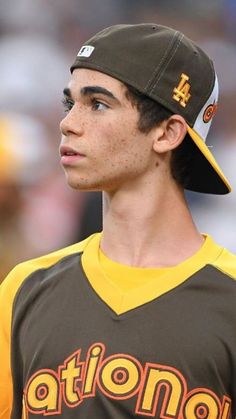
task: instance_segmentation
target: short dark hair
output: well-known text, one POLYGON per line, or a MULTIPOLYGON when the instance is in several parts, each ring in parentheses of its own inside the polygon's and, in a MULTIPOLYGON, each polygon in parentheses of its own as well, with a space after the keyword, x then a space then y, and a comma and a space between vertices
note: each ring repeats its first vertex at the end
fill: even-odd
MULTIPOLYGON (((125 84, 126 88, 126 96, 137 109, 139 113, 138 127, 141 132, 148 133, 153 128, 174 114, 163 106, 128 84, 125 84)), ((170 166, 172 176, 179 185, 185 188, 188 183, 189 171, 191 167, 192 153, 191 141, 188 134, 177 148, 172 151, 170 166)))

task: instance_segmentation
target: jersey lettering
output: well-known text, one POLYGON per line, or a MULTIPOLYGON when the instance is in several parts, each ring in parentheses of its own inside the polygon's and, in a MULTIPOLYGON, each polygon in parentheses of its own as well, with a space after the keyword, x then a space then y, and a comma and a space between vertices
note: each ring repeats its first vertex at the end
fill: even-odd
POLYGON ((82 373, 83 363, 79 362, 80 358, 80 350, 73 354, 65 361, 63 366, 59 368, 59 373, 60 381, 63 385, 63 394, 65 403, 70 407, 74 407, 80 404, 82 400, 80 388, 79 390, 78 386, 78 382, 81 381, 82 373))
POLYGON ((142 390, 139 394, 136 411, 137 414, 145 414, 149 416, 155 416, 159 402, 161 390, 165 390, 165 396, 161 408, 161 417, 166 418, 177 418, 181 409, 181 405, 187 392, 187 387, 185 379, 180 372, 173 368, 166 366, 155 364, 151 364, 147 363, 145 369, 144 379, 142 386, 142 390))
POLYGON ((134 413, 138 416, 142 415, 153 418, 160 411, 160 419, 228 419, 230 414, 231 400, 225 394, 221 400, 212 390, 205 388, 199 388, 189 391, 186 379, 181 372, 172 367, 154 363, 147 363, 143 365, 134 357, 128 354, 114 354, 105 358, 105 345, 101 343, 95 343, 88 350, 85 361, 81 361, 81 348, 71 355, 59 366, 57 371, 46 369, 38 370, 29 380, 24 391, 24 401, 25 417, 28 412, 45 416, 60 415, 65 406, 71 409, 80 408, 80 404, 86 402, 86 398, 96 397, 98 391, 106 397, 120 401, 136 397, 134 413))

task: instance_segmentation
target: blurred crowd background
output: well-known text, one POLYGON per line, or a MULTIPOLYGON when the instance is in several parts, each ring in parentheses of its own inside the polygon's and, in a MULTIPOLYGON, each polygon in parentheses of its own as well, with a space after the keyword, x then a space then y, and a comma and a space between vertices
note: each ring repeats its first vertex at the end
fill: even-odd
POLYGON ((213 196, 187 192, 187 197, 197 225, 201 231, 209 233, 221 244, 236 252, 236 118, 235 114, 236 101, 236 0, 45 0, 8 0, 0 2, 0 64, 1 83, 0 106, 0 281, 16 263, 51 251, 79 240, 91 232, 101 229, 101 194, 75 192, 68 188, 59 162, 58 145, 60 140, 59 123, 63 116, 62 100, 62 91, 70 77, 69 68, 83 42, 96 32, 107 26, 119 23, 153 22, 173 27, 183 32, 205 49, 214 61, 220 84, 220 96, 219 109, 208 139, 208 145, 212 147, 222 168, 230 180, 234 190, 229 196, 213 196))

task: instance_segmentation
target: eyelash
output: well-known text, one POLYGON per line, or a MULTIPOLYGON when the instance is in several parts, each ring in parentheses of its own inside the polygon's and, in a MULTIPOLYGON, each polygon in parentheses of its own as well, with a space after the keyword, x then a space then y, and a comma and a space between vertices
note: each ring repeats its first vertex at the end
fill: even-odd
POLYGON ((69 112, 72 108, 74 106, 74 102, 71 100, 67 98, 63 98, 62 101, 62 103, 64 107, 65 112, 69 112))
MULTIPOLYGON (((74 104, 73 100, 72 100, 68 98, 63 98, 62 101, 62 103, 64 107, 65 112, 68 112, 73 108, 74 104)), ((92 108, 95 112, 97 109, 98 111, 97 106, 101 105, 105 107, 107 110, 109 107, 109 106, 103 102, 97 99, 93 98, 91 100, 92 108)))
POLYGON ((96 107, 96 106, 101 105, 105 107, 105 109, 108 109, 109 107, 108 105, 101 101, 97 99, 94 98, 91 100, 92 104, 92 109, 96 111, 97 110, 98 110, 96 107))

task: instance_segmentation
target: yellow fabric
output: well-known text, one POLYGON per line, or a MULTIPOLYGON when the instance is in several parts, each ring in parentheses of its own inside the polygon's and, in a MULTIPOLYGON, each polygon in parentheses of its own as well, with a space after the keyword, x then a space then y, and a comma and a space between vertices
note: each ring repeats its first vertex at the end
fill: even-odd
POLYGON ((10 362, 10 354, 11 338, 10 336, 11 330, 12 308, 15 296, 22 283, 30 274, 38 269, 46 268, 56 263, 57 261, 70 254, 82 251, 92 236, 82 242, 68 247, 39 258, 25 262, 17 266, 8 276, 3 282, 0 287, 0 419, 9 419, 12 406, 12 400, 13 396, 12 391, 12 384, 10 362))
MULTIPOLYGON (((212 239, 208 236, 200 250, 192 257, 180 264, 162 271, 158 270, 155 276, 155 268, 151 274, 151 278, 144 282, 140 281, 139 285, 125 291, 114 280, 115 277, 117 281, 117 275, 114 271, 113 280, 107 275, 102 266, 99 259, 99 246, 101 234, 100 232, 89 242, 82 256, 82 262, 84 270, 89 280, 91 285, 103 301, 117 314, 122 314, 130 310, 147 303, 160 296, 181 284, 196 272, 208 263, 217 259, 223 251, 223 248, 214 243, 212 239)), ((122 284, 130 274, 139 277, 146 276, 146 268, 140 269, 121 266, 118 268, 116 263, 113 262, 114 270, 120 271, 123 277, 122 284)), ((152 270, 148 269, 148 276, 152 270)))
POLYGON ((220 256, 212 265, 214 266, 221 271, 221 272, 226 274, 232 278, 232 279, 236 279, 236 256, 225 249, 224 248, 220 256))
POLYGON ((82 264, 86 275, 92 287, 103 301, 117 314, 121 314, 146 303, 160 296, 181 284, 197 271, 209 263, 229 276, 236 280, 236 257, 214 243, 211 238, 207 236, 204 245, 194 256, 175 267, 159 269, 134 268, 120 265, 108 260, 104 254, 99 260, 99 249, 101 233, 90 236, 84 241, 36 259, 18 265, 3 282, 0 287, 0 419, 9 419, 13 400, 11 371, 10 362, 11 330, 12 308, 17 291, 23 282, 30 274, 39 269, 50 267, 66 256, 79 252, 84 252, 82 256, 82 264))
POLYGON ((126 292, 146 283, 153 279, 159 281, 165 273, 166 274, 169 270, 169 268, 140 268, 130 267, 126 265, 122 265, 111 260, 104 254, 99 247, 98 253, 99 261, 102 270, 108 281, 110 281, 122 291, 126 292))

